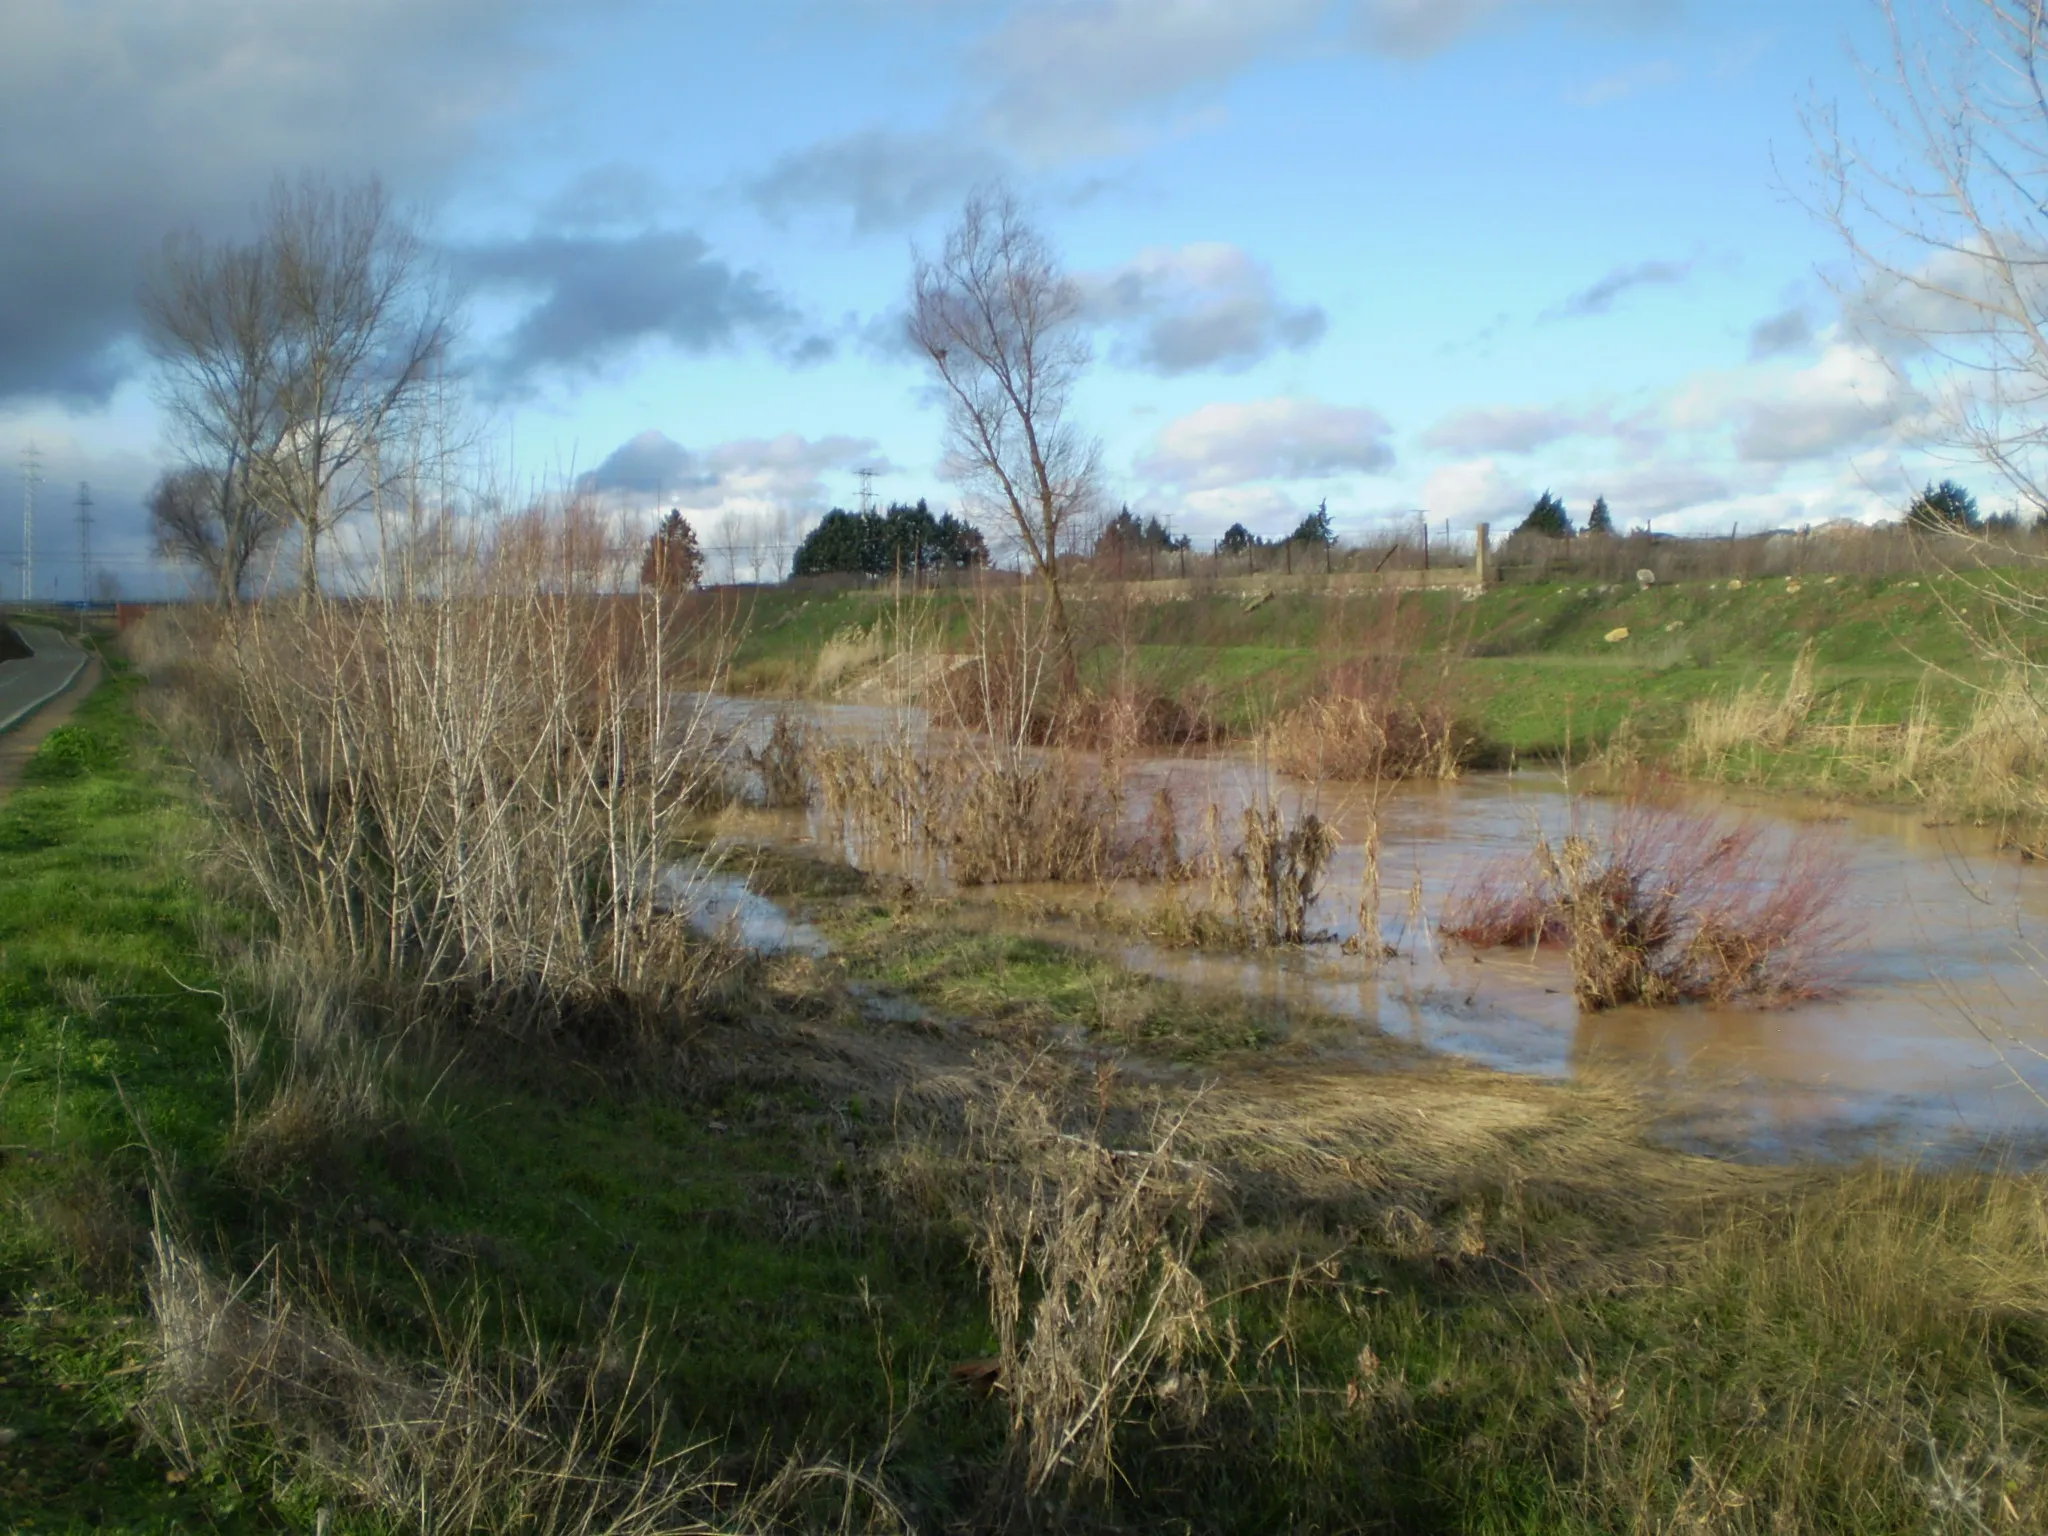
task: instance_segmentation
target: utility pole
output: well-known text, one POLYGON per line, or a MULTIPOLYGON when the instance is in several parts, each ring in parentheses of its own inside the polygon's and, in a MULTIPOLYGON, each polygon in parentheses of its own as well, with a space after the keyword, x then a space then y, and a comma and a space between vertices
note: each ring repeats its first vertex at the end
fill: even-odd
POLYGON ((80 481, 76 503, 78 525, 81 577, 81 609, 92 602, 93 584, 91 537, 93 504, 88 482, 80 481))
POLYGON ((23 489, 23 538, 21 562, 21 600, 25 605, 33 600, 33 539, 35 490, 41 479, 39 452, 32 443, 23 450, 21 458, 23 489))

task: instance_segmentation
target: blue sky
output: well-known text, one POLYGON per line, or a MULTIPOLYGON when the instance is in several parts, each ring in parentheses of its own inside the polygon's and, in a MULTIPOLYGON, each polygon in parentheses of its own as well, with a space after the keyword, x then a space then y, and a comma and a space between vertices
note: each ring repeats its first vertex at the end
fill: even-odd
POLYGON ((137 264, 171 226, 233 233, 274 173, 378 174, 419 208, 467 296, 466 373, 505 458, 529 481, 590 473, 626 509, 678 503, 703 526, 793 526, 855 496, 857 467, 878 466, 882 496, 955 501, 938 468, 941 416, 896 329, 914 247, 934 247, 970 185, 1000 174, 1023 194, 1088 295, 1097 358, 1082 391, 1086 422, 1104 441, 1108 494, 1210 540, 1234 519, 1279 534, 1325 498, 1341 532, 1366 534, 1396 519, 1511 522, 1546 487, 1580 516, 1603 493, 1620 521, 1671 531, 1780 526, 1881 515, 1929 473, 1901 382, 1839 322, 1837 237, 1798 202, 1813 186, 1801 107, 1838 101, 1852 129, 1869 116, 1850 50, 1878 39, 1865 0, 1723 0, 759 0, 743 6, 636 0, 13 0, 0 76, 0 407, 0 564, 19 544, 16 453, 32 437, 44 455, 44 591, 78 579, 69 505, 80 479, 93 482, 105 561, 133 592, 153 589, 140 498, 168 456, 132 332, 137 264))

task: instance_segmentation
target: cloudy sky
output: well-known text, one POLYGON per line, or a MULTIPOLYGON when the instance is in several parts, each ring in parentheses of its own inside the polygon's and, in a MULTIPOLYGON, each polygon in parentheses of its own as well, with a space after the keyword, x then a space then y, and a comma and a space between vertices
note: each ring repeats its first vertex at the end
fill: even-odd
POLYGON ((806 517, 853 499, 865 465, 883 496, 953 502, 939 471, 940 416, 899 324, 913 249, 934 247, 968 187, 999 175, 1024 194, 1085 290, 1095 346, 1083 409, 1104 442, 1111 495, 1206 540, 1234 521, 1279 534, 1325 498, 1341 532, 1366 533, 1398 518, 1501 522, 1549 487, 1578 515, 1603 493, 1620 521, 1668 530, 1779 526, 1879 513, 1923 473, 1897 382, 1839 320, 1840 247, 1800 202, 1814 190, 1801 109, 1838 100, 1852 128, 1869 115, 1851 53, 1877 40, 1863 0, 615 0, 9 0, 0 78, 0 565, 10 591, 20 538, 18 450, 40 448, 39 591, 69 593, 79 578, 71 502, 91 482, 102 554, 131 592, 153 587, 139 501, 168 454, 133 331, 138 264, 176 227, 233 234, 276 173, 377 174, 418 209, 467 303, 463 371, 511 471, 526 483, 588 476, 623 500, 684 506, 696 519, 806 517))

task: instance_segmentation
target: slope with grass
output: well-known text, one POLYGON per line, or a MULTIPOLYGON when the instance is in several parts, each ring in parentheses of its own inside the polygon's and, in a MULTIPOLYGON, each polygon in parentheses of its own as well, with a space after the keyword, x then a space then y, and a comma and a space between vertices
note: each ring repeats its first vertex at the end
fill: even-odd
MULTIPOLYGON (((1064 1082, 1067 1145, 1139 1144, 1154 1106, 1183 1105, 1185 1154, 1212 1167, 1221 1196, 1189 1249, 1205 1297, 1181 1363, 1136 1380, 1114 1436, 1115 1479, 1034 1515, 1061 1528, 1885 1531, 2039 1529, 2048 1518, 2048 1254, 2036 1175, 1730 1168, 1651 1147, 1624 1098, 1428 1062, 1392 1045, 1326 1056, 1327 1025, 1177 988, 795 853, 762 850, 753 880, 833 938, 835 957, 752 962, 690 1022, 697 1042, 661 1071, 479 1030, 445 1052, 408 1041, 385 1057, 382 1110, 345 1128, 292 1118, 281 1040, 313 1040, 260 944, 266 923, 211 860, 206 825, 134 709, 136 678, 124 672, 46 743, 0 818, 0 1366, 0 1500, 19 1529, 306 1530, 328 1509, 334 1533, 448 1528, 378 1492, 463 1443, 455 1407, 528 1392, 527 1435, 554 1435, 617 1403, 632 1432, 603 1441, 602 1465, 627 1472, 671 1452, 707 1490, 690 1518, 604 1529, 855 1529, 830 1478, 767 1507, 738 1497, 792 1457, 858 1468, 919 1531, 1012 1525, 1005 1391, 984 1391, 997 1335, 973 1252, 989 1169, 960 1162, 949 1132, 1027 1070, 1064 1082), (146 1288, 155 1233, 223 1275, 269 1275, 206 1337, 213 1398, 161 1350, 146 1288), (235 1341, 335 1341, 322 1370, 258 1401, 232 1392, 254 1369, 235 1341), (441 1413, 428 1444, 346 1417, 357 1388, 373 1406, 407 1382, 441 1413), (137 1445, 138 1416, 184 1406, 197 1456, 137 1445), (418 1392, 466 1370, 465 1394, 418 1392)), ((484 1529, 579 1530, 526 1486, 484 1529)))
MULTIPOLYGON (((1250 733, 1307 695, 1335 663, 1390 650, 1407 659, 1413 687, 1443 695, 1469 723, 1485 760, 1582 754, 1605 745, 1626 719, 1643 742, 1673 744, 1684 735, 1691 705, 1778 676, 1812 643, 1818 710, 1878 725, 1903 721, 1933 668, 1931 698, 1950 724, 1969 714, 1968 684, 1984 675, 1960 618, 1984 602, 1973 577, 1943 575, 1923 578, 1820 578, 1734 583, 1502 586, 1470 601, 1460 592, 1411 592, 1386 597, 1286 594, 1256 605, 1222 593, 1163 603, 1133 602, 1115 588, 1093 591, 1081 606, 1087 676, 1106 687, 1128 679, 1202 705, 1237 733, 1250 733)), ((923 643, 964 649, 972 597, 956 591, 907 602, 885 592, 848 592, 824 597, 765 588, 745 599, 732 682, 742 692, 795 695, 811 688, 819 655, 836 635, 915 620, 923 643)))

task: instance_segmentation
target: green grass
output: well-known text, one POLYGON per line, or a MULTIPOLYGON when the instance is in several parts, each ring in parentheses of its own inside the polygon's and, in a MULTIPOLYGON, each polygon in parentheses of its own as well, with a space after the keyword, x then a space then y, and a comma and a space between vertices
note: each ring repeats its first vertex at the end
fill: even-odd
MULTIPOLYGON (((1964 576, 1921 579, 1808 578, 1794 592, 1783 579, 1749 583, 1734 592, 1724 583, 1503 586, 1472 602, 1453 592, 1405 593, 1391 618, 1377 599, 1285 593, 1252 609, 1226 595, 1133 606, 1124 620, 1096 601, 1078 606, 1093 641, 1088 666, 1106 678, 1130 655, 1140 675, 1181 688, 1198 681, 1219 694, 1246 688, 1283 702, 1309 688, 1325 664, 1392 643, 1430 669, 1449 663, 1494 740, 1520 749, 1561 739, 1561 719, 1546 729, 1529 724, 1533 711, 1515 696, 1524 684, 1555 678, 1541 709, 1582 694, 1589 719, 1606 722, 1598 697, 1619 682, 1651 703, 1695 699, 1790 661, 1812 640, 1823 688, 1868 688, 1877 717, 1902 710, 1927 665, 1971 674, 1977 665, 1968 636, 1948 610, 1982 605, 1964 576), (1620 627, 1631 632, 1624 642, 1604 638, 1620 627)), ((891 615, 897 605, 886 593, 856 591, 818 597, 768 588, 751 599, 735 665, 741 681, 760 676, 807 679, 809 662, 832 633, 891 615)), ((942 636, 962 636, 967 597, 950 592, 926 601, 942 636)))
MULTIPOLYGON (((1530 1532, 1678 1528, 1695 1515, 1729 1529, 1885 1532, 1975 1528, 1935 1507, 1933 1455, 1977 1490, 1990 1530, 2021 1529, 2048 1509, 2048 1262, 2039 1179, 2007 1175, 1722 1169, 1644 1146, 1620 1110, 1574 1091, 1408 1062, 1325 1066, 1295 1020, 1134 975, 1109 958, 1023 931, 1019 914, 895 900, 851 872, 785 853, 765 856, 756 879, 827 929, 841 953, 756 967, 701 1022, 708 1044, 669 1075, 631 1075, 475 1038, 451 1068, 408 1083, 411 1115, 255 1182, 235 1170, 233 1083, 212 987, 260 1005, 219 958, 263 922, 198 881, 208 842, 186 795, 135 715, 132 677, 101 686, 0 814, 0 1429, 0 1505, 15 1530, 303 1530, 328 1493, 265 1458, 260 1439, 183 1483, 134 1437, 151 1145, 173 1172, 172 1192, 217 1265, 246 1270, 274 1248, 320 1274, 324 1303, 390 1354, 423 1353, 435 1318, 476 1306, 509 1331, 522 1318, 555 1344, 588 1343, 609 1313, 647 1330, 677 1440, 709 1441, 738 1480, 793 1453, 888 1459, 883 1474, 927 1531, 974 1524, 1001 1444, 1001 1409, 948 1383, 946 1365, 989 1352, 992 1332, 962 1234, 943 1216, 880 1198, 900 1111, 856 1069, 864 1051, 933 1052, 936 1065, 965 1072, 970 1046, 1129 1052, 1144 1082, 1175 1061, 1238 1089, 1285 1070, 1345 1072, 1332 1116, 1304 1131, 1275 1119, 1236 1155, 1233 1198, 1202 1251, 1222 1333, 1205 1368, 1213 1411, 1196 1430, 1162 1417, 1130 1428, 1109 1525, 1133 1528, 1530 1532), (861 1013, 870 988, 902 993, 971 1033, 965 1045, 861 1013)), ((343 1510, 337 1531, 389 1529, 343 1510)))

